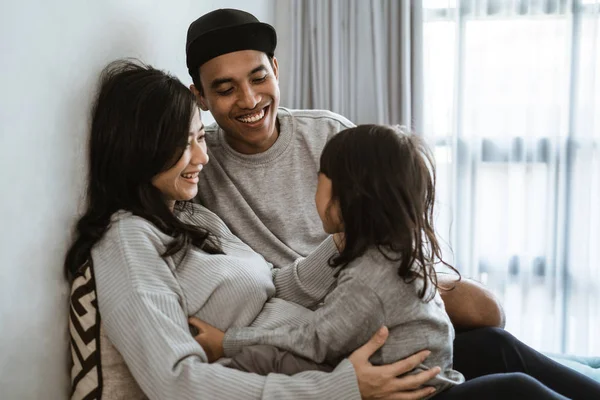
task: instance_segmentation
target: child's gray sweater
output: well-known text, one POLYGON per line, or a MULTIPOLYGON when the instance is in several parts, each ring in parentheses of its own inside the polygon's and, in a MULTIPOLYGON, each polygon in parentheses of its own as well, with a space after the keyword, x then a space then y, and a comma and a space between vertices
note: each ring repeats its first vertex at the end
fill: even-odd
POLYGON ((399 261, 391 261, 374 248, 348 265, 339 275, 336 288, 326 297, 324 305, 316 310, 309 321, 301 323, 293 323, 273 329, 266 329, 258 327, 230 328, 225 335, 224 348, 226 356, 232 357, 246 345, 266 344, 290 351, 319 363, 328 362, 334 365, 363 344, 383 325, 389 327, 390 335, 384 346, 370 360, 375 364, 388 364, 405 358, 421 350, 429 349, 432 353, 416 371, 439 366, 442 373, 426 384, 437 387, 437 392, 464 381, 463 375, 452 369, 452 346, 454 338, 454 330, 439 294, 431 284, 428 293, 436 293, 431 301, 426 302, 418 296, 424 281, 419 278, 408 284, 397 275, 399 261))

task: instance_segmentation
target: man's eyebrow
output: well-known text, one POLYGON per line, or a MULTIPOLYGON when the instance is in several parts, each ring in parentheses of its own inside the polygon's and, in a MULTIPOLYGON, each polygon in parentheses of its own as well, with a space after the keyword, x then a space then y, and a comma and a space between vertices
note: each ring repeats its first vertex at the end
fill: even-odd
MULTIPOLYGON (((229 77, 222 77, 224 78, 219 78, 212 81, 210 85, 211 89, 215 89, 221 85, 225 83, 230 83, 234 81, 234 79, 229 77)), ((250 71, 249 76, 254 74, 260 71, 268 71, 266 67, 266 66, 262 64, 250 71)))
POLYGON ((227 78, 219 78, 212 81, 210 87, 213 89, 215 89, 221 85, 225 83, 228 83, 233 81, 233 78, 229 78, 225 77, 227 78))
POLYGON ((263 71, 267 71, 267 70, 266 66, 261 64, 261 65, 253 69, 249 74, 250 75, 252 75, 256 73, 256 72, 263 71))

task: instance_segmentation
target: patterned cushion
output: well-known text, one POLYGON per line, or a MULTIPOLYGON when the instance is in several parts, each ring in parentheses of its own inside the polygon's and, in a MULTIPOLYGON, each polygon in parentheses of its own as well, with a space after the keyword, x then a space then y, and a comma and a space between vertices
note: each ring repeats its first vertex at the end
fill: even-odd
POLYGON ((88 260, 78 271, 73 280, 70 297, 69 325, 72 361, 71 376, 71 400, 101 399, 102 395, 102 379, 99 334, 100 336, 100 316, 98 309, 92 262, 88 260))
POLYGON ((72 389, 71 400, 89 400, 93 399, 112 400, 124 400, 147 399, 127 367, 121 355, 108 339, 102 325, 98 306, 92 261, 88 261, 80 268, 73 281, 71 290, 69 326, 70 330, 72 359, 71 380, 72 389))

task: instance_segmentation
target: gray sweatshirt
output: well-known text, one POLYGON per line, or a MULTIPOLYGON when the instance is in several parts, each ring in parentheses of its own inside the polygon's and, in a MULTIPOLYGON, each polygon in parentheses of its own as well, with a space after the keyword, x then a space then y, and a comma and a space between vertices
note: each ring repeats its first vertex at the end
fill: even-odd
POLYGON ((276 269, 232 234, 217 216, 200 206, 195 206, 193 214, 183 212, 178 216, 186 222, 207 228, 219 238, 225 255, 209 255, 193 246, 185 255, 180 254, 164 259, 160 257, 171 239, 148 221, 125 212, 116 213, 106 234, 92 249, 99 308, 107 337, 120 353, 139 386, 150 399, 318 399, 360 399, 355 373, 350 361, 344 359, 332 373, 310 371, 290 377, 274 374, 265 377, 233 370, 218 364, 208 364, 205 352, 189 333, 187 317, 195 316, 223 330, 235 327, 251 326, 272 329, 286 324, 307 322, 313 313, 305 307, 312 307, 321 302, 335 281, 332 269, 322 267, 327 259, 337 252, 332 238, 328 238, 308 257, 276 269))
POLYGON ((441 366, 441 373, 427 384, 436 387, 438 392, 464 381, 463 375, 452 369, 452 343, 454 339, 454 330, 438 292, 433 286, 429 286, 430 293, 436 293, 431 301, 426 302, 417 295, 423 286, 423 278, 407 283, 397 275, 399 261, 390 261, 376 249, 371 249, 363 256, 350 263, 340 274, 335 288, 325 299, 324 305, 314 312, 308 321, 286 325, 273 329, 266 329, 259 327, 231 328, 226 333, 223 345, 226 356, 230 357, 238 353, 246 345, 266 344, 290 351, 319 363, 328 362, 334 365, 364 343, 384 324, 389 328, 390 335, 383 347, 370 360, 375 364, 388 364, 405 358, 421 350, 427 349, 432 352, 426 361, 414 372, 441 366))
POLYGON ((341 115, 321 110, 289 110, 281 107, 278 112, 280 131, 277 141, 265 152, 252 155, 241 154, 232 149, 225 139, 223 130, 214 124, 206 127, 206 138, 210 160, 200 175, 198 200, 209 209, 221 217, 234 234, 275 265, 282 265, 293 262, 296 258, 306 256, 326 238, 314 203, 320 155, 328 139, 340 131, 355 126, 341 115))

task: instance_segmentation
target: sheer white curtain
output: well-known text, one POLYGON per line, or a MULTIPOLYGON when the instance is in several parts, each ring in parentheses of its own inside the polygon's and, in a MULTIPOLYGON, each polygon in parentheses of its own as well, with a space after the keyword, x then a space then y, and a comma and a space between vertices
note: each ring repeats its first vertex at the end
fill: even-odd
POLYGON ((447 253, 464 274, 482 280, 502 298, 508 316, 507 330, 539 350, 590 355, 600 355, 600 1, 532 0, 438 0, 423 0, 424 100, 424 132, 435 145, 438 167, 439 231, 453 249, 447 253))
POLYGON ((280 45, 289 59, 282 59, 282 105, 294 108, 327 109, 343 115, 356 123, 387 123, 391 121, 411 127, 421 126, 421 107, 413 107, 413 102, 422 102, 422 71, 421 58, 422 27, 419 2, 388 0, 281 0, 276 2, 277 16, 276 28, 280 36, 280 45))

